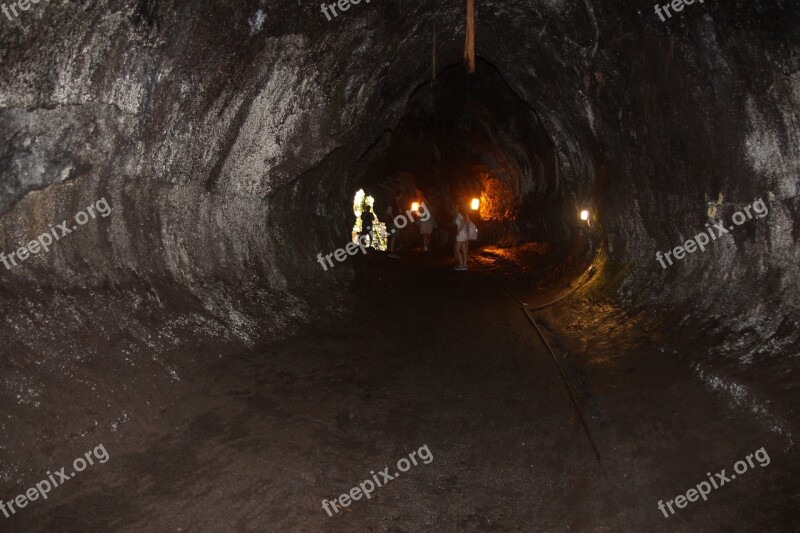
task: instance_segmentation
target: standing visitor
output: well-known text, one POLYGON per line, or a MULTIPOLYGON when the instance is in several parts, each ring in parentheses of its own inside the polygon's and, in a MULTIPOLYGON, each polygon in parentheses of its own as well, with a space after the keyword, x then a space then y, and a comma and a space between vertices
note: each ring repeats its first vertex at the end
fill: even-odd
POLYGON ((469 231, 469 226, 471 222, 466 208, 463 204, 463 202, 459 202, 457 208, 457 213, 454 221, 456 228, 456 241, 454 250, 456 258, 456 263, 455 270, 464 271, 468 270, 466 263, 468 251, 469 231))
POLYGON ((425 201, 421 201, 418 213, 419 217, 417 220, 420 228, 420 232, 423 238, 424 251, 429 251, 430 242, 432 233, 436 226, 435 219, 425 201))
POLYGON ((371 207, 365 204, 364 210, 360 217, 361 221, 361 230, 360 234, 361 238, 361 242, 366 244, 367 238, 368 237, 370 246, 373 246, 373 234, 372 234, 374 219, 374 215, 371 211, 371 207))
POLYGON ((399 190, 394 193, 394 196, 389 208, 386 210, 389 216, 388 229, 390 235, 389 238, 388 257, 393 258, 399 258, 400 256, 396 254, 396 243, 400 228, 398 228, 395 222, 395 217, 403 215, 402 205, 401 201, 402 195, 399 190))

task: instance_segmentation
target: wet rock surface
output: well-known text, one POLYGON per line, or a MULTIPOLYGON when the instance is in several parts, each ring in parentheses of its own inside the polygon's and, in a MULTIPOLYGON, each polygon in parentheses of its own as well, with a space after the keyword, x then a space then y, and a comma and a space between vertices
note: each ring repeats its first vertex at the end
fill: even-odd
POLYGON ((515 301, 491 274, 477 267, 466 273, 452 271, 448 258, 406 254, 401 266, 387 258, 369 258, 360 267, 357 314, 303 331, 299 337, 230 354, 210 365, 211 371, 192 379, 147 427, 131 421, 104 441, 111 459, 71 480, 49 499, 15 518, 14 525, 27 530, 198 530, 289 531, 552 530, 753 530, 788 530, 799 520, 790 496, 797 473, 796 451, 784 438, 761 428, 757 414, 734 407, 705 387, 677 355, 658 353, 636 327, 619 323, 620 309, 564 304, 536 315, 557 352, 569 350, 562 360, 601 455, 598 463, 554 363, 515 301), (764 446, 771 463, 756 467, 666 520, 656 502, 673 498, 706 478, 705 471, 719 472, 764 446), (394 477, 398 460, 426 444, 433 456, 375 490, 370 499, 362 498, 329 517, 320 502, 336 498, 387 466, 394 477))

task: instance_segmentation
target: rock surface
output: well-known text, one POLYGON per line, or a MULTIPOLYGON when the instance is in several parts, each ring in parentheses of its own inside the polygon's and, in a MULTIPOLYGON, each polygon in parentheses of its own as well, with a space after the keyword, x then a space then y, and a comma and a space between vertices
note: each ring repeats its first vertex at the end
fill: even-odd
MULTIPOLYGON (((462 2, 402 2, 361 4, 329 22, 314 4, 271 1, 99 1, 88 3, 39 3, 13 20, 3 19, 0 40, 0 251, 9 253, 104 198, 112 208, 111 216, 93 219, 51 247, 10 269, 0 266, 2 307, 2 478, 13 481, 37 454, 96 427, 106 431, 127 420, 124 410, 158 411, 136 387, 151 387, 154 400, 194 372, 200 361, 291 334, 299 325, 341 309, 340 286, 353 275, 347 266, 323 273, 315 255, 334 250, 349 238, 351 196, 365 178, 358 164, 382 141, 389 147, 430 78, 434 21, 439 74, 460 62, 464 27, 462 2), (69 397, 76 416, 64 421, 49 405, 69 397)), ((706 1, 662 23, 647 4, 608 0, 561 1, 485 0, 478 4, 477 50, 484 69, 496 70, 511 98, 528 111, 519 137, 539 141, 536 151, 519 146, 511 136, 487 134, 471 145, 476 153, 490 138, 498 155, 484 165, 494 173, 510 156, 512 172, 497 174, 494 215, 502 224, 524 227, 545 210, 562 237, 576 231, 575 207, 588 204, 607 244, 601 275, 589 289, 591 298, 609 299, 675 323, 669 333, 676 338, 686 330, 715 343, 697 351, 696 374, 746 408, 767 410, 787 436, 797 421, 800 248, 796 244, 800 158, 800 10, 786 0, 706 1), (732 230, 704 253, 694 253, 664 270, 654 255, 672 249, 720 219, 728 227, 734 213, 763 198, 770 213, 732 230)), ((455 122, 476 135, 488 124, 508 124, 511 117, 480 120, 466 113, 455 122)))

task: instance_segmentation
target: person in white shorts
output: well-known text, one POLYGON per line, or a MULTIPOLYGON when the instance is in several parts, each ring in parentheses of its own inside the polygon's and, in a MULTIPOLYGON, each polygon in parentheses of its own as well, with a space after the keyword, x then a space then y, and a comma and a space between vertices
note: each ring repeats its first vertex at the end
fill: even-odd
POLYGON ((455 248, 455 253, 457 265, 455 266, 455 270, 463 271, 467 270, 467 259, 469 238, 468 231, 470 220, 466 208, 461 204, 464 202, 459 202, 457 209, 457 213, 454 221, 457 228, 455 248))
POLYGON ((423 237, 424 252, 429 250, 431 236, 435 226, 434 219, 426 203, 422 202, 420 206, 425 208, 425 214, 420 213, 420 217, 418 221, 420 229, 420 233, 423 237))

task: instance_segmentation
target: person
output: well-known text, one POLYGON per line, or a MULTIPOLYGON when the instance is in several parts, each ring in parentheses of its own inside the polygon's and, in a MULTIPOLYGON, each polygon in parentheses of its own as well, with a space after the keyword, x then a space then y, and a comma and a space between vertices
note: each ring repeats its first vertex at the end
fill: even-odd
POLYGON ((402 195, 399 190, 395 192, 394 197, 387 211, 389 218, 388 224, 390 237, 389 238, 388 257, 393 258, 399 258, 400 256, 396 254, 396 243, 400 228, 397 227, 395 223, 395 218, 399 216, 403 215, 401 199, 402 195))
POLYGON ((368 237, 370 246, 373 246, 373 232, 372 234, 374 219, 374 215, 371 211, 371 207, 365 204, 364 210, 361 215, 361 230, 360 234, 362 242, 366 243, 368 237))
POLYGON ((424 251, 429 251, 430 242, 432 233, 436 225, 435 220, 425 201, 420 202, 420 211, 424 211, 424 213, 418 212, 419 216, 417 220, 423 240, 424 251))
POLYGON ((466 263, 467 259, 469 238, 469 228, 470 220, 466 208, 463 204, 463 202, 459 202, 457 209, 457 213, 454 222, 456 226, 456 240, 454 250, 456 258, 456 263, 455 270, 464 271, 468 270, 466 263))

